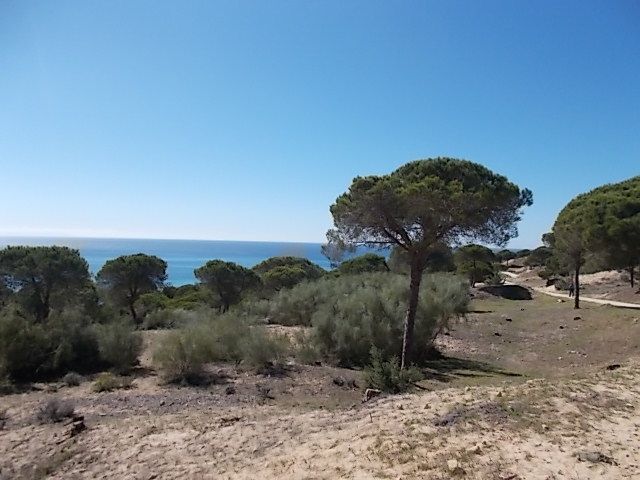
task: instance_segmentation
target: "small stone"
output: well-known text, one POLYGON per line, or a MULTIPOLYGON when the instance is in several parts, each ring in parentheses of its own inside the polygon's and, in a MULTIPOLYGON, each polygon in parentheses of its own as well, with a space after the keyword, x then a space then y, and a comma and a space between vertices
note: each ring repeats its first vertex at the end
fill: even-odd
POLYGON ((560 325, 559 328, 560 330, 561 328, 561 330, 565 328, 565 326, 564 325, 560 325))
POLYGON ((482 449, 480 444, 476 444, 468 449, 467 451, 472 454, 480 454, 482 449))
POLYGON ((505 318, 505 321, 508 322, 512 322, 512 319, 510 318, 505 318))
POLYGON ((572 319, 575 320, 580 320, 583 318, 580 316, 576 316, 572 319))
POLYGON ((502 335, 502 334, 498 332, 494 332, 494 336, 501 337, 502 335))
POLYGON ((458 471, 460 468, 459 463, 458 461, 454 459, 451 459, 447 461, 447 467, 449 471, 453 473, 454 472, 458 471))

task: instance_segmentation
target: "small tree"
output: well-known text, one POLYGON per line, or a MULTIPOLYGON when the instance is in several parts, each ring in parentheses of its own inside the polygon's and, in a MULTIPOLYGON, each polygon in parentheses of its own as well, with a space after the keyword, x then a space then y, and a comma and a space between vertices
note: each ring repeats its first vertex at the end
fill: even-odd
POLYGON ((501 262, 506 262, 507 267, 509 265, 509 261, 515 259, 516 257, 516 253, 512 251, 507 249, 504 249, 497 252, 496 255, 497 260, 501 262))
POLYGON ((517 235, 516 226, 522 207, 532 204, 532 193, 526 189, 522 190, 502 176, 495 174, 483 166, 467 161, 447 158, 413 161, 386 175, 355 178, 347 192, 341 195, 331 207, 335 227, 327 233, 328 240, 352 247, 362 245, 373 247, 397 246, 408 253, 410 260, 410 293, 404 328, 401 367, 407 367, 412 349, 413 333, 421 283, 429 249, 438 242, 450 243, 465 238, 473 238, 500 245, 517 235))
POLYGON ((241 266, 232 262, 227 262, 220 260, 212 260, 194 271, 196 278, 219 296, 221 303, 221 311, 226 312, 231 305, 239 302, 244 292, 254 289, 260 285, 260 279, 254 271, 241 266))
POLYGON ((291 288, 296 284, 306 280, 315 280, 323 276, 326 272, 323 268, 305 258, 289 256, 278 256, 269 258, 261 262, 251 269, 260 276, 266 288, 270 290, 280 290, 283 288, 291 288))
POLYGON ((492 250, 484 246, 475 244, 471 244, 460 247, 456 250, 454 254, 455 263, 459 272, 467 275, 471 286, 474 287, 477 282, 483 281, 494 273, 493 264, 497 259, 492 250))
POLYGON ((95 278, 97 283, 117 305, 127 308, 136 324, 141 322, 136 309, 136 303, 143 294, 158 291, 164 287, 164 283, 167 279, 166 269, 167 265, 165 261, 155 256, 138 253, 138 254, 122 256, 106 262, 95 278))
POLYGON ((87 263, 80 255, 78 250, 58 246, 44 247, 10 246, 0 251, 0 275, 6 288, 15 293, 15 297, 23 308, 34 316, 37 322, 46 321, 51 311, 53 303, 57 301, 61 307, 83 290, 90 287, 90 277, 87 263))
POLYGON ((389 268, 384 257, 373 253, 367 253, 342 262, 337 269, 337 272, 344 274, 357 274, 371 272, 382 272, 389 271, 389 268))

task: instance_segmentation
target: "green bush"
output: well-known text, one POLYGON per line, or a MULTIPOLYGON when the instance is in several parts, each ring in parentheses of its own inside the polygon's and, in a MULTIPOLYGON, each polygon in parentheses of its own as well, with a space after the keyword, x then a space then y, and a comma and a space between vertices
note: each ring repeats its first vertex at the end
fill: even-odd
POLYGON ((293 353, 297 361, 303 364, 312 365, 322 360, 322 355, 313 335, 303 332, 299 332, 294 336, 293 347, 293 353))
POLYGON ((67 387, 79 386, 84 380, 84 378, 79 374, 75 372, 68 372, 62 379, 63 383, 65 383, 67 387))
POLYGON ((188 328, 181 331, 174 331, 170 332, 162 338, 153 354, 153 362, 161 372, 166 381, 173 382, 182 382, 192 384, 198 384, 202 376, 204 364, 210 361, 208 341, 195 328, 188 328))
POLYGON ((87 371, 98 367, 100 362, 95 334, 91 326, 91 320, 77 310, 66 310, 62 312, 52 312, 46 323, 40 323, 22 316, 10 309, 4 309, 0 314, 0 376, 5 376, 14 381, 28 381, 62 374, 70 370, 87 371))
MULTIPOLYGON (((407 310, 408 286, 406 277, 392 274, 371 274, 339 278, 331 300, 320 305, 312 316, 315 340, 325 356, 344 366, 364 366, 370 362, 370 351, 374 347, 381 351, 384 358, 390 358, 399 353, 401 349, 404 317, 407 310)), ((416 319, 412 357, 418 361, 426 360, 433 355, 433 340, 448 324, 450 318, 464 314, 467 310, 469 298, 466 284, 454 276, 446 274, 427 275, 423 281, 416 319)))
POLYGON ((271 334, 266 331, 264 327, 254 326, 242 340, 242 345, 241 347, 243 364, 260 372, 274 365, 281 365, 287 354, 290 348, 290 343, 287 337, 280 335, 271 334))
POLYGON ((61 400, 57 398, 52 398, 44 402, 38 409, 36 416, 37 420, 41 423, 57 423, 74 416, 74 412, 75 408, 73 402, 69 400, 61 400))
POLYGON ((172 309, 168 308, 163 310, 156 311, 146 316, 141 327, 148 330, 180 328, 196 322, 201 318, 202 314, 198 310, 204 309, 201 307, 197 310, 189 310, 180 308, 178 309, 172 309))
POLYGON ((99 351, 101 359, 119 373, 123 373, 127 371, 133 366, 137 364, 142 348, 142 339, 138 333, 134 331, 133 326, 123 321, 119 321, 108 324, 96 326, 96 331, 99 351))
POLYGON ((99 375, 94 382, 92 386, 92 390, 98 393, 103 392, 107 392, 112 391, 118 389, 127 389, 132 386, 132 382, 130 378, 124 377, 119 377, 109 372, 104 372, 99 375))
POLYGON ((371 359, 371 364, 365 367, 363 376, 367 387, 378 389, 384 392, 395 394, 405 392, 416 382, 423 378, 419 370, 412 368, 401 370, 397 357, 392 357, 386 361, 380 350, 373 348, 370 353, 371 359))

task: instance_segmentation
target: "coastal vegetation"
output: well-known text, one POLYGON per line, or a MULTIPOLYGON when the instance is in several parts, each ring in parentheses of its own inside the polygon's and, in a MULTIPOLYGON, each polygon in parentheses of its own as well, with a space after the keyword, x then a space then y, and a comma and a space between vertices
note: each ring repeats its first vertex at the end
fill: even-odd
POLYGON ((533 268, 559 288, 568 288, 569 273, 575 286, 575 306, 579 306, 579 276, 584 269, 612 268, 625 270, 633 287, 640 256, 637 248, 640 229, 640 177, 599 188, 577 197, 562 210, 551 232, 543 236, 543 246, 528 251, 492 250, 486 244, 502 245, 517 234, 516 225, 523 207, 531 204, 532 194, 476 163, 442 158, 409 163, 389 175, 358 177, 330 208, 336 225, 328 233, 324 251, 336 267, 329 272, 306 259, 290 256, 268 258, 250 268, 217 258, 194 270, 198 283, 176 287, 167 283, 167 263, 161 258, 141 253, 108 260, 92 280, 87 264, 78 251, 65 247, 7 247, 0 251, 0 377, 5 383, 77 376, 108 370, 118 375, 129 375, 136 367, 143 349, 143 330, 166 330, 153 349, 153 365, 167 382, 200 383, 210 381, 207 364, 225 362, 247 371, 271 373, 286 370, 288 364, 324 364, 366 370, 367 383, 395 393, 409 387, 416 378, 416 370, 400 372, 428 364, 439 356, 434 340, 451 329, 451 322, 468 314, 471 288, 478 283, 502 284, 501 270, 511 267, 533 268), (362 246, 373 249, 357 256, 362 246))

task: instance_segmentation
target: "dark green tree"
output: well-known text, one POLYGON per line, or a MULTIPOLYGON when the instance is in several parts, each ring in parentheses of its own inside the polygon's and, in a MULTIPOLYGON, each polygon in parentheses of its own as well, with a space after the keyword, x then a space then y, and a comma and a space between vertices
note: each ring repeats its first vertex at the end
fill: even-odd
POLYGON ((269 258, 254 266, 252 270, 261 277, 264 285, 268 290, 273 290, 278 291, 284 288, 290 288, 299 283, 306 280, 315 280, 321 278, 326 272, 323 268, 305 258, 289 256, 278 256, 269 258))
POLYGON ((196 278, 203 284, 219 296, 222 311, 227 312, 230 306, 237 303, 241 300, 244 293, 258 287, 261 283, 260 278, 255 271, 241 266, 232 262, 227 262, 220 260, 212 260, 194 271, 196 278))
POLYGON ((497 260, 501 262, 506 262, 507 267, 508 265, 510 260, 512 260, 516 258, 516 253, 513 251, 508 249, 504 249, 497 252, 496 255, 497 260))
POLYGON ((541 246, 531 251, 524 262, 526 266, 533 267, 546 265, 547 261, 554 255, 552 249, 546 246, 541 246))
POLYGON ((406 251, 410 260, 410 292, 404 328, 401 364, 403 368, 408 365, 413 347, 413 333, 421 283, 429 249, 439 241, 448 244, 464 239, 477 239, 484 242, 502 245, 518 234, 516 226, 522 207, 532 204, 532 194, 528 189, 521 190, 504 176, 498 175, 483 166, 467 161, 448 158, 438 158, 411 162, 387 175, 360 177, 354 179, 348 191, 339 197, 330 209, 334 220, 334 228, 327 233, 328 240, 351 246, 387 247, 396 246, 406 251))
POLYGON ((46 247, 42 246, 31 247, 25 246, 10 246, 0 251, 0 273, 5 287, 14 293, 14 297, 26 312, 33 315, 37 322, 46 321, 54 305, 62 307, 79 296, 82 291, 90 288, 90 276, 87 263, 80 255, 78 250, 57 246, 46 247))
POLYGON ((390 270, 384 257, 373 253, 368 253, 343 261, 336 270, 339 274, 357 274, 371 272, 385 272, 390 270))
POLYGON ((116 305, 127 308, 136 324, 141 322, 136 307, 136 303, 142 295, 161 290, 167 278, 166 270, 167 266, 165 261, 155 256, 138 253, 139 254, 121 256, 115 259, 107 261, 95 277, 98 285, 116 305))
POLYGON ((635 286, 635 270, 640 264, 640 175, 623 182, 603 186, 596 189, 590 193, 592 207, 594 217, 590 230, 590 243, 595 254, 602 255, 608 267, 628 271, 632 288, 635 286))
POLYGON ((454 253, 454 259, 458 272, 467 276, 472 287, 478 282, 481 282, 496 272, 492 264, 498 260, 492 250, 484 246, 476 244, 469 244, 459 247, 454 253))
MULTIPOLYGON (((448 245, 442 242, 438 242, 430 247, 425 257, 425 267, 424 271, 432 273, 437 272, 450 272, 456 269, 454 261, 452 248, 448 245)), ((411 261, 410 255, 407 251, 396 246, 391 248, 391 252, 387 261, 390 270, 396 273, 409 274, 411 261)))

